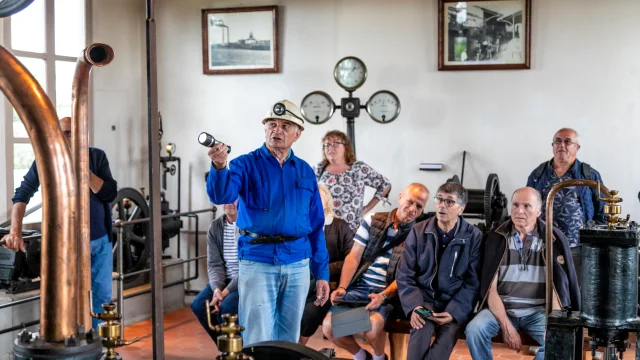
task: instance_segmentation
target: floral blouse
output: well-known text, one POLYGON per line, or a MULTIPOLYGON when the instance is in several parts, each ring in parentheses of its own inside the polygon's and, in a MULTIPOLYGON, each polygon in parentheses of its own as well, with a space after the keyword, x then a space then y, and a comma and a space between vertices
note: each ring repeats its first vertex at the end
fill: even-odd
POLYGON ((364 205, 365 185, 376 189, 375 197, 388 204, 387 198, 383 197, 383 193, 386 188, 391 185, 390 181, 385 177, 377 172, 372 167, 361 161, 356 161, 349 169, 340 174, 333 174, 326 171, 322 163, 318 164, 315 169, 317 181, 327 186, 333 198, 334 211, 339 217, 347 222, 351 230, 355 232, 360 225, 362 218, 362 212, 364 205))

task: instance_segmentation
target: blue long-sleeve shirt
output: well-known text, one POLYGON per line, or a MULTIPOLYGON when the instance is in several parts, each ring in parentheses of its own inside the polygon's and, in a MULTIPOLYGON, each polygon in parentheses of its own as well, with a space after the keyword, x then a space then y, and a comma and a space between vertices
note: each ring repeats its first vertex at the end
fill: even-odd
MULTIPOLYGON (((112 224, 110 204, 117 196, 117 182, 112 178, 108 160, 105 153, 100 149, 89 146, 89 170, 104 181, 100 190, 96 193, 91 192, 90 197, 90 236, 91 240, 96 240, 107 234, 111 234, 112 224)), ((37 191, 40 185, 39 176, 35 160, 16 191, 12 203, 22 202, 28 204, 30 200, 37 191)))
POLYGON ((241 229, 262 235, 299 237, 299 239, 279 244, 250 244, 250 236, 240 236, 238 243, 238 259, 283 265, 297 262, 310 257, 311 271, 315 278, 321 280, 329 280, 328 262, 329 258, 324 235, 324 213, 315 175, 311 167, 291 152, 282 167, 278 161, 263 144, 261 148, 232 160, 227 168, 217 171, 212 165, 207 181, 207 192, 213 204, 227 204, 239 199, 237 225, 241 229))

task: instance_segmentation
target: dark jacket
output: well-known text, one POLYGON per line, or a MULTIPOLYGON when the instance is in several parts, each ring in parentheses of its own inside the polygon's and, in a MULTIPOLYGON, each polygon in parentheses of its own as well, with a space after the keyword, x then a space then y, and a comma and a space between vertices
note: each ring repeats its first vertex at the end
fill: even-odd
POLYGON ((330 225, 325 225, 324 231, 327 249, 329 256, 329 261, 330 283, 336 287, 340 279, 342 268, 343 268, 344 260, 349 253, 353 245, 354 233, 350 228, 348 223, 340 218, 334 217, 330 225))
MULTIPOLYGON (((352 279, 349 286, 356 284, 364 273, 371 265, 376 260, 371 258, 374 254, 384 247, 387 237, 387 231, 390 226, 393 226, 393 221, 397 208, 389 212, 376 213, 372 215, 372 221, 369 232, 369 240, 366 247, 357 270, 352 279)), ((387 269, 386 284, 388 286, 395 280, 397 264, 402 254, 402 245, 406 237, 415 223, 416 222, 400 225, 394 239, 399 243, 392 250, 392 252, 387 269)))
MULTIPOLYGON (((605 202, 600 200, 596 188, 592 188, 583 186, 580 186, 575 188, 578 193, 583 212, 587 221, 593 220, 600 224, 607 223, 604 219, 604 208, 605 202)), ((554 170, 551 163, 553 159, 539 165, 539 169, 541 166, 543 170, 538 177, 538 168, 533 171, 528 178, 527 186, 532 187, 542 193, 546 183, 554 170)), ((571 174, 574 179, 591 180, 598 181, 603 184, 602 178, 598 171, 592 168, 588 164, 584 164, 577 160, 570 170, 571 174), (582 165, 587 165, 590 170, 591 176, 587 179, 583 172, 584 166, 582 165)), ((543 207, 545 204, 547 199, 543 199, 543 207)))
MULTIPOLYGON (((567 239, 561 231, 554 227, 553 230, 553 287, 558 296, 561 307, 570 306, 572 310, 580 311, 580 291, 570 248, 567 239)), ((508 220, 486 236, 484 246, 484 261, 482 267, 480 293, 482 300, 479 310, 485 305, 489 289, 493 280, 497 275, 500 264, 507 250, 507 240, 509 235, 512 230, 512 221, 508 220)), ((541 219, 537 219, 537 230, 543 239, 545 237, 546 225, 541 219)), ((543 258, 546 264, 545 252, 542 252, 543 258)), ((545 246, 549 243, 545 238, 545 246)))
POLYGON ((226 219, 226 215, 224 215, 212 221, 208 230, 207 241, 207 266, 208 278, 212 291, 216 289, 224 290, 225 288, 230 292, 237 291, 237 276, 233 278, 228 284, 226 280, 226 263, 223 256, 224 242, 224 226, 226 219))
POLYGON ((439 247, 439 241, 437 233, 437 218, 433 217, 415 225, 406 240, 396 279, 401 303, 405 314, 409 317, 414 309, 418 306, 430 305, 438 312, 443 311, 448 312, 458 324, 465 324, 472 313, 479 296, 482 233, 478 228, 465 221, 462 217, 458 218, 454 237, 437 259, 437 251, 439 247), (433 280, 437 276, 437 289, 434 289, 433 280))
MULTIPOLYGON (((117 195, 117 182, 112 178, 108 160, 104 151, 93 147, 89 147, 89 170, 104 181, 103 185, 98 193, 91 192, 91 196, 97 198, 102 206, 104 211, 104 224, 100 224, 100 219, 90 219, 92 229, 96 228, 96 224, 104 225, 110 237, 112 230, 112 223, 110 203, 116 199, 117 195)), ((14 197, 12 200, 14 204, 18 202, 22 202, 28 204, 33 195, 37 192, 40 185, 39 175, 37 171, 36 162, 34 161, 24 178, 20 186, 16 189, 14 197)), ((92 235, 92 240, 98 239, 92 235)))

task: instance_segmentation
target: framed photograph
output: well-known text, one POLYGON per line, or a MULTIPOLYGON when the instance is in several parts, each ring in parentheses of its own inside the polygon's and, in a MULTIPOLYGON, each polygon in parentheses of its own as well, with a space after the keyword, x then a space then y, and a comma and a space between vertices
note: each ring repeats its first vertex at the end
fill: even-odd
POLYGON ((530 69, 531 20, 531 0, 474 0, 462 2, 439 0, 438 61, 439 70, 482 70, 505 69, 530 69))
POLYGON ((210 9, 202 9, 203 74, 239 74, 262 73, 279 73, 278 34, 278 6, 265 6, 263 7, 249 7, 210 9))

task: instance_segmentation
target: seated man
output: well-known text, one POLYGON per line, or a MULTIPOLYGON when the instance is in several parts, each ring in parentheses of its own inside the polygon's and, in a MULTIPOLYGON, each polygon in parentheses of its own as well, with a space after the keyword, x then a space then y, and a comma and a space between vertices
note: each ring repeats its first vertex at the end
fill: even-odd
MULTIPOLYGON (((336 216, 333 209, 333 199, 331 194, 326 186, 318 183, 318 187, 324 211, 325 221, 324 231, 327 249, 329 253, 330 290, 334 292, 337 288, 345 258, 350 251, 353 245, 353 232, 346 221, 336 216)), ((315 279, 311 283, 305 306, 301 324, 301 331, 299 340, 299 344, 306 345, 309 339, 317 330, 331 307, 331 303, 327 301, 324 305, 319 306, 315 283, 315 279)))
MULTIPOLYGON (((545 237, 546 224, 538 218, 541 212, 542 200, 539 192, 532 188, 527 187, 516 190, 512 197, 511 219, 501 225, 487 235, 484 247, 484 258, 482 268, 480 295, 483 299, 480 305, 481 310, 468 325, 466 329, 466 340, 473 359, 492 359, 491 339, 501 331, 506 347, 518 351, 522 347, 518 331, 525 331, 542 346, 533 360, 544 360, 546 271, 545 266, 544 249, 547 244, 545 237)), ((553 266, 554 310, 568 305, 574 310, 580 310, 580 293, 568 241, 564 234, 554 227, 553 232, 553 266)))
POLYGON ((238 230, 236 223, 237 215, 236 202, 223 205, 224 215, 213 221, 209 228, 207 236, 207 266, 209 283, 196 297, 191 304, 191 308, 201 324, 215 343, 218 335, 208 328, 205 302, 210 302, 210 308, 216 316, 212 320, 212 324, 222 324, 222 314, 238 314, 238 303, 237 278, 239 265, 237 248, 238 230))
POLYGON ((480 284, 480 270, 482 233, 478 228, 465 221, 461 215, 467 203, 469 193, 460 184, 448 183, 440 186, 435 197, 436 209, 436 216, 416 224, 407 237, 396 277, 399 297, 404 311, 410 320, 412 329, 408 346, 407 360, 437 360, 449 358, 457 341, 458 332, 468 320, 477 301, 480 284), (426 319, 413 310, 426 308, 434 314, 426 319), (430 340, 435 332, 435 339, 432 345, 430 340))
POLYGON ((415 183, 408 186, 398 197, 398 208, 390 212, 367 214, 356 233, 352 250, 345 259, 338 288, 331 295, 331 302, 335 305, 343 301, 369 302, 365 309, 370 311, 371 330, 364 332, 366 340, 373 348, 374 352, 373 356, 358 345, 353 336, 333 338, 331 311, 323 322, 323 334, 337 345, 352 354, 355 360, 369 359, 378 360, 388 359, 384 352, 386 340, 384 328, 385 319, 390 310, 388 306, 383 306, 387 300, 397 294, 395 275, 396 266, 402 251, 401 245, 413 226, 416 218, 423 210, 429 195, 428 189, 424 185, 415 183))

